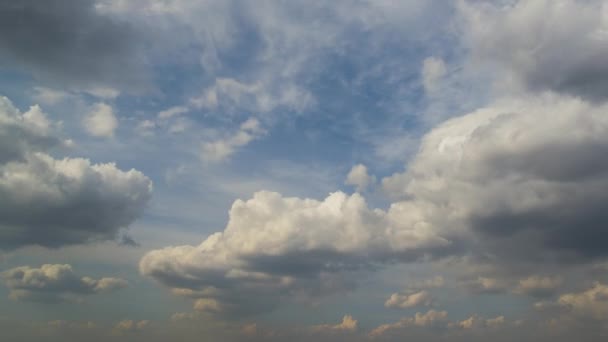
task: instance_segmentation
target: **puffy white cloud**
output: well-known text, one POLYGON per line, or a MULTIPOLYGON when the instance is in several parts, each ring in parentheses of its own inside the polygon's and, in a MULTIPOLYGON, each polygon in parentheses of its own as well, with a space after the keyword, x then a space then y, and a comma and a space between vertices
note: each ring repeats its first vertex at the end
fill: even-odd
POLYGON ((345 184, 355 186, 357 191, 361 192, 368 188, 368 186, 372 185, 376 180, 375 176, 370 176, 366 166, 362 164, 354 165, 348 174, 346 179, 345 184))
POLYGON ((313 332, 355 332, 358 328, 358 321, 350 315, 345 315, 342 320, 342 322, 334 325, 328 324, 316 325, 311 328, 313 332))
POLYGON ((408 294, 393 293, 385 303, 384 306, 388 308, 408 308, 420 306, 427 306, 431 305, 432 301, 432 297, 428 291, 423 290, 421 291, 408 294))
POLYGON ((112 137, 116 128, 118 127, 118 121, 111 106, 101 102, 93 105, 88 113, 83 120, 83 124, 89 134, 93 136, 102 137, 112 137))
POLYGON ((323 201, 309 199, 285 198, 276 193, 258 192, 249 201, 235 200, 229 214, 229 221, 225 231, 210 235, 200 246, 186 246, 170 247, 149 252, 140 262, 141 272, 158 280, 168 286, 179 290, 177 294, 206 299, 202 308, 215 312, 220 311, 261 310, 254 306, 270 309, 281 299, 299 294, 304 295, 330 293, 342 289, 346 286, 336 274, 386 260, 421 258, 428 252, 449 246, 450 242, 436 233, 412 211, 399 205, 392 206, 388 211, 369 209, 363 197, 358 194, 349 195, 339 192, 331 194, 323 201), (255 303, 264 298, 263 303, 255 303))
POLYGON ((248 144, 252 141, 258 139, 263 136, 266 132, 261 126, 260 122, 254 118, 250 118, 241 124, 238 131, 232 135, 215 141, 203 143, 202 148, 202 158, 207 161, 218 162, 226 159, 236 152, 237 148, 242 147, 248 144))
POLYGON ((75 274, 71 266, 66 264, 46 264, 38 268, 34 268, 27 266, 18 267, 2 272, 2 277, 6 286, 9 290, 9 297, 15 300, 38 301, 50 302, 71 300, 78 299, 78 296, 109 292, 126 287, 128 282, 118 278, 107 278, 95 279, 88 277, 82 277, 75 274))
POLYGON ((526 89, 538 91, 551 90, 574 95, 593 100, 604 100, 608 98, 608 66, 604 57, 608 52, 608 8, 606 2, 601 0, 578 1, 574 0, 520 0, 509 2, 490 2, 460 1, 460 12, 467 23, 465 32, 477 62, 495 61, 508 70, 510 80, 523 84, 526 89))
POLYGON ((120 230, 127 227, 140 215, 151 195, 152 183, 146 176, 137 170, 121 171, 113 163, 93 164, 88 159, 74 158, 54 159, 44 151, 61 143, 54 135, 52 123, 38 106, 32 106, 28 112, 22 113, 3 97, 0 101, 0 140, 8 143, 0 145, 0 203, 0 249, 12 249, 27 245, 38 245, 52 247, 102 240, 111 240, 116 238, 120 230))

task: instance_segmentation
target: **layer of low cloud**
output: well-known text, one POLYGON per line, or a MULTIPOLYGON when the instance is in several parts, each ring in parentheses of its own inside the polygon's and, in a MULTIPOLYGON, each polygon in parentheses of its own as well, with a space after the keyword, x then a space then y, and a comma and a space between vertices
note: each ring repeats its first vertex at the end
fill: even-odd
POLYGON ((81 299, 82 296, 94 294, 107 293, 123 288, 127 286, 127 281, 117 278, 106 277, 98 279, 80 276, 75 273, 70 265, 66 264, 46 264, 38 268, 27 266, 18 267, 7 270, 1 273, 5 285, 9 290, 9 297, 14 300, 23 301, 51 302, 74 301, 81 299))

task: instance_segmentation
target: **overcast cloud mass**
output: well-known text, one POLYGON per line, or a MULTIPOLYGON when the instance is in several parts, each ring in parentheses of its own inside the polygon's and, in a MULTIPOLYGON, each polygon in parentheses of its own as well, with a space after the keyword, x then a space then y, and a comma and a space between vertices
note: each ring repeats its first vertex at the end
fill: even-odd
POLYGON ((608 65, 608 4, 601 0, 579 0, 227 1, 166 0, 0 1, 0 340, 15 341, 453 341, 604 341, 608 335, 608 65))

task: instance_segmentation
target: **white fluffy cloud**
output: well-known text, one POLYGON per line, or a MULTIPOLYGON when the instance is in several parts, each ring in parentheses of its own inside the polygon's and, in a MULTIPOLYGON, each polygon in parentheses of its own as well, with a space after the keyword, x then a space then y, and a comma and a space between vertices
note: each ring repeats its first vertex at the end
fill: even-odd
POLYGON ((118 121, 111 106, 104 103, 96 103, 91 107, 89 112, 83 120, 84 127, 90 135, 98 137, 112 137, 116 128, 118 127, 118 121))
POLYGON ((127 227, 140 215, 151 195, 152 182, 138 170, 121 171, 114 163, 92 164, 88 159, 76 158, 55 159, 44 152, 62 142, 52 134, 52 124, 38 106, 32 106, 28 112, 22 113, 12 105, 8 99, 2 98, 0 102, 0 141, 11 142, 0 146, 0 194, 0 245, 0 249, 12 249, 27 245, 38 245, 52 247, 102 240, 111 240, 116 238, 120 230, 127 227))
POLYGON ((368 175, 368 171, 366 166, 362 164, 354 165, 348 174, 346 179, 345 184, 355 186, 357 191, 361 192, 365 190, 376 181, 376 177, 368 175))
POLYGON ((6 286, 9 290, 9 297, 15 300, 36 301, 50 302, 76 300, 82 295, 86 295, 111 292, 127 286, 127 282, 118 278, 107 278, 95 279, 88 277, 83 277, 76 275, 70 265, 52 264, 46 264, 38 268, 34 268, 27 266, 18 267, 2 272, 2 277, 6 286))
POLYGON ((331 194, 323 201, 309 199, 285 198, 276 193, 258 192, 248 201, 236 200, 231 208, 227 227, 223 232, 212 234, 200 246, 187 246, 171 247, 150 252, 141 260, 140 271, 177 290, 179 294, 205 299, 203 309, 215 312, 247 309, 248 301, 270 296, 263 304, 274 306, 278 300, 298 294, 330 293, 345 287, 334 275, 344 271, 355 270, 369 264, 385 260, 419 258, 429 251, 449 246, 450 242, 435 233, 428 223, 421 221, 421 213, 417 213, 406 205, 395 204, 387 211, 368 208, 364 198, 357 194, 349 196, 339 192, 331 194))

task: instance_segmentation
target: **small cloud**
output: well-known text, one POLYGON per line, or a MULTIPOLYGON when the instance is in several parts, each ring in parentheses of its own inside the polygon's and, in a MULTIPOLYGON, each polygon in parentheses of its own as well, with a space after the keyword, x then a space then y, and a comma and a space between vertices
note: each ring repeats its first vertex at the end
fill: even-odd
POLYGON ((327 324, 313 326, 311 329, 314 332, 355 332, 358 328, 358 321, 350 315, 345 315, 343 318, 341 323, 335 325, 327 324))
POLYGON ((116 128, 118 127, 118 121, 111 106, 101 102, 95 104, 91 107, 89 112, 83 121, 85 128, 90 135, 98 137, 112 137, 116 128))
POLYGON ((385 302, 384 306, 388 308, 410 308, 420 306, 430 306, 432 303, 432 298, 429 292, 425 290, 409 294, 393 293, 387 301, 385 302))
POLYGON ((348 174, 346 179, 345 184, 355 186, 358 192, 362 192, 367 189, 370 185, 374 184, 376 180, 375 176, 370 176, 366 166, 362 164, 354 165, 348 174))

